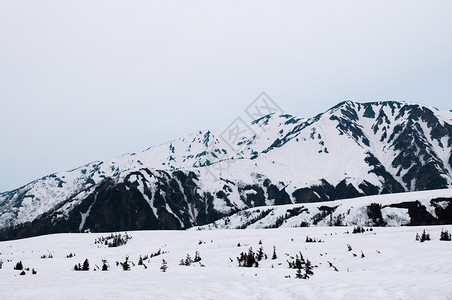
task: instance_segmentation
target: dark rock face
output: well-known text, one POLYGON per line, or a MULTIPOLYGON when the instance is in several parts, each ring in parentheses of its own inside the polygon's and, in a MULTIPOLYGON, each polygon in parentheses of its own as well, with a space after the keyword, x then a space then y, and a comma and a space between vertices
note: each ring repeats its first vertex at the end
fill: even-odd
POLYGON ((452 198, 439 198, 437 199, 433 199, 430 201, 433 206, 435 206, 435 211, 436 217, 429 213, 424 205, 422 205, 419 201, 409 202, 405 202, 397 204, 393 204, 388 207, 407 208, 410 218, 410 225, 414 226, 429 225, 437 225, 452 224, 452 198))

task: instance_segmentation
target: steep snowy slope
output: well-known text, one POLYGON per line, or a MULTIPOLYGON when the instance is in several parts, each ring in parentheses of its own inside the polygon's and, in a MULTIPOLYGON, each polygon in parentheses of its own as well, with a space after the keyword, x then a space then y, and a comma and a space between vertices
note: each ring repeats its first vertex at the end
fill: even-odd
POLYGON ((49 175, 11 192, 0 194, 0 238, 13 238, 54 232, 99 231, 143 229, 177 229, 210 223, 222 217, 250 207, 335 200, 368 195, 447 188, 452 186, 452 113, 417 104, 392 102, 357 103, 349 101, 340 104, 308 120, 289 115, 268 115, 248 124, 224 129, 203 131, 136 153, 127 154, 115 159, 91 163, 71 171, 49 175))

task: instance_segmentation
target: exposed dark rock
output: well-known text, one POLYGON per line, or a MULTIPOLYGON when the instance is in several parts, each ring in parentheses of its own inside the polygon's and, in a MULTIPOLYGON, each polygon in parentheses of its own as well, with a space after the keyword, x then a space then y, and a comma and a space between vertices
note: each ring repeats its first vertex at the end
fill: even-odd
POLYGON ((409 225, 413 226, 428 225, 438 225, 440 221, 433 217, 419 201, 415 201, 413 202, 405 202, 394 204, 389 205, 389 207, 404 208, 408 209, 408 212, 410 217, 410 221, 409 225))

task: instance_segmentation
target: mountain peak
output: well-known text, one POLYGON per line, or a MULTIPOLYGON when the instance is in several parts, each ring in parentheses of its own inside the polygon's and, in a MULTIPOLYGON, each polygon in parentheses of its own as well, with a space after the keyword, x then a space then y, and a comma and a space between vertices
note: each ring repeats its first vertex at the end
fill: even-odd
POLYGON ((312 118, 304 119, 291 115, 268 114, 240 128, 237 135, 236 128, 201 131, 140 152, 123 155, 115 159, 91 163, 73 170, 49 175, 13 191, 0 194, 0 228, 4 228, 8 235, 15 237, 54 232, 127 230, 138 229, 178 229, 209 223, 221 217, 250 207, 334 200, 361 196, 445 188, 452 187, 452 136, 451 113, 436 110, 420 104, 391 101, 361 103, 345 101, 312 118))

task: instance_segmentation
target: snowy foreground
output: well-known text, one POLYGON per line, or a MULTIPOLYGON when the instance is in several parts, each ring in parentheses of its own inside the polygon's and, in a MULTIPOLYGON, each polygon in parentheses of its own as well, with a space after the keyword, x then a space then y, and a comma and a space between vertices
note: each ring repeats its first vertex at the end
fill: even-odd
POLYGON ((110 234, 59 234, 14 241, 0 242, 0 259, 3 263, 0 273, 0 299, 65 299, 69 298, 92 299, 313 299, 452 299, 452 242, 439 240, 442 228, 452 231, 452 226, 425 226, 414 227, 374 228, 363 233, 352 234, 353 227, 327 227, 285 228, 261 230, 171 231, 128 232, 132 237, 126 245, 112 248, 94 243, 96 238, 110 234), (295 278, 296 270, 288 268, 287 260, 291 260, 299 251, 316 266, 311 277, 307 280, 295 278), (260 261, 258 268, 238 267, 237 257, 251 247, 256 251, 262 246, 267 258, 260 261), (189 266, 179 265, 181 259, 185 260, 188 253, 193 259, 197 250, 202 260, 189 266), (416 233, 421 234, 425 228, 433 240, 424 242, 415 241, 416 233), (87 257, 90 264, 90 271, 74 271, 74 265, 83 263, 87 257), (159 249, 166 253, 144 260, 146 267, 138 265, 139 257, 156 253, 159 249), (115 261, 124 262, 127 256, 132 263, 130 271, 124 271, 121 265, 117 266, 115 261), (19 260, 29 269, 23 277, 14 267, 19 260), (108 271, 95 270, 97 265, 100 269, 104 258, 111 267, 108 271), (319 243, 306 243, 306 236, 323 241, 319 243), (162 259, 166 259, 168 267, 165 273, 161 271, 162 259), (273 246, 276 247, 277 258, 272 260, 273 246), (66 258, 71 253, 76 255, 71 258, 66 258), (40 258, 51 254, 52 258, 40 258), (32 276, 32 268, 38 273, 32 276), (350 252, 347 243, 353 248, 350 252))

